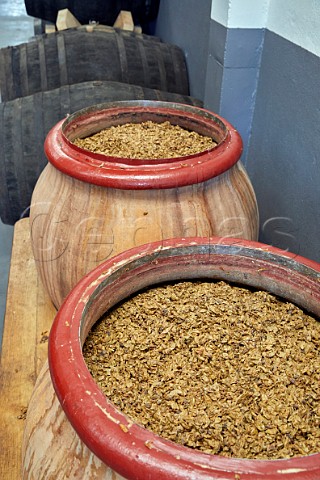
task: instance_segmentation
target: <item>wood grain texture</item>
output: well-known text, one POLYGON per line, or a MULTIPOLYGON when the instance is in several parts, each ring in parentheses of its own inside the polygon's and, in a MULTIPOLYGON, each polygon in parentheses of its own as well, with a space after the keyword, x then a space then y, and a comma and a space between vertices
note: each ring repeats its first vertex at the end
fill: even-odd
POLYGON ((41 371, 36 383, 29 405, 24 434, 22 452, 22 480, 63 480, 67 478, 71 480, 93 479, 114 480, 124 480, 123 478, 102 462, 86 447, 68 421, 61 407, 52 385, 47 361, 41 371))
POLYGON ((125 190, 96 186, 73 178, 61 173, 50 164, 46 166, 38 181, 33 194, 30 218, 31 233, 34 255, 43 283, 57 309, 72 288, 86 273, 111 256, 138 245, 167 238, 201 236, 240 237, 256 241, 258 233, 258 214, 255 196, 249 179, 242 165, 239 162, 226 172, 205 182, 177 188, 140 190, 125 190))
POLYGON ((69 29, 46 35, 40 35, 32 39, 27 43, 0 49, 0 84, 2 101, 6 101, 40 92, 57 88, 64 85, 96 80, 105 81, 117 81, 170 92, 189 95, 189 85, 187 68, 183 51, 178 46, 158 41, 133 33, 129 35, 117 29, 107 30, 94 30, 90 33, 84 29, 69 29))
POLYGON ((22 461, 23 467, 22 476, 23 480, 63 480, 67 478, 71 480, 91 480, 95 479, 104 480, 126 480, 103 463, 86 447, 68 421, 61 407, 53 388, 47 362, 46 362, 37 380, 29 405, 24 434, 22 452, 22 461))
POLYGON ((1 480, 16 480, 21 478, 21 449, 25 414, 36 379, 47 356, 47 336, 56 312, 39 282, 30 244, 29 219, 23 219, 15 225, 7 298, 7 303, 1 355, 0 382, 0 452, 0 464, 1 480))

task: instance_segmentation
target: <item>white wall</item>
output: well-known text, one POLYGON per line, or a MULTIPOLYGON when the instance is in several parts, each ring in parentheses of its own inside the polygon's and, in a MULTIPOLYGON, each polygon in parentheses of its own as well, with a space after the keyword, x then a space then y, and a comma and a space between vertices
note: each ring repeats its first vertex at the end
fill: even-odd
POLYGON ((267 24, 268 30, 278 34, 286 39, 319 56, 320 56, 320 0, 270 0, 267 24))
POLYGON ((211 13, 211 18, 226 27, 231 28, 265 28, 279 35, 313 53, 320 56, 320 0, 212 0, 211 13))
POLYGON ((266 24, 269 2, 271 0, 212 0, 211 14, 211 18, 226 27, 231 28, 264 28, 266 24))

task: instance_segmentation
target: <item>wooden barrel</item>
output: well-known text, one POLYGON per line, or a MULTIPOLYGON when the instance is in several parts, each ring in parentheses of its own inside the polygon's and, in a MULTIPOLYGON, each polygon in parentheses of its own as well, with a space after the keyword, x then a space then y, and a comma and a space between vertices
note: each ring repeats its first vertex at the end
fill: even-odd
POLYGON ((64 85, 96 80, 107 81, 116 81, 185 95, 189 94, 188 75, 183 51, 178 46, 150 39, 148 35, 128 34, 116 29, 86 31, 86 29, 71 29, 44 35, 38 35, 28 42, 21 44, 0 49, 0 85, 2 102, 43 91, 54 89, 64 85))
POLYGON ((34 256, 43 283, 56 307, 60 306, 63 300, 78 280, 96 265, 107 258, 136 245, 165 238, 200 235, 237 236, 256 240, 258 233, 258 213, 255 195, 249 179, 239 159, 242 151, 242 142, 239 134, 226 120, 206 110, 197 107, 167 102, 132 101, 101 105, 77 112, 55 126, 48 135, 45 144, 45 149, 49 162, 40 176, 33 193, 30 212, 30 222, 34 256), (133 122, 138 123, 148 120, 160 123, 167 121, 186 129, 211 136, 219 145, 197 155, 157 160, 142 160, 115 158, 88 152, 71 143, 75 137, 88 135, 110 126, 133 122))
POLYGON ((92 0, 89 2, 86 0, 25 0, 25 4, 28 15, 55 23, 57 16, 59 10, 68 8, 80 23, 84 24, 90 21, 95 21, 107 25, 113 25, 120 11, 123 10, 131 11, 135 24, 142 24, 156 20, 158 12, 160 0, 92 0))
POLYGON ((0 155, 2 159, 0 166, 0 216, 3 223, 12 225, 22 217, 28 215, 32 192, 39 176, 47 162, 43 147, 46 136, 52 127, 62 118, 90 105, 108 101, 143 99, 170 101, 201 106, 203 102, 188 96, 166 92, 118 82, 94 81, 63 86, 59 88, 16 99, 8 102, 0 103, 0 155))
POLYGON ((149 479, 166 480, 170 479, 183 480, 257 480, 320 480, 320 454, 303 455, 286 459, 270 460, 258 460, 234 458, 208 454, 179 445, 160 437, 132 421, 110 402, 106 398, 87 370, 82 354, 82 347, 90 329, 100 316, 119 302, 142 289, 166 281, 205 279, 222 280, 264 290, 281 297, 316 315, 320 316, 320 264, 264 244, 236 239, 206 238, 170 240, 142 246, 123 253, 103 263, 79 282, 59 311, 54 323, 49 340, 49 358, 51 378, 46 364, 40 375, 28 408, 23 444, 23 479, 35 479, 39 480, 67 478, 71 480, 116 479, 140 480, 149 479))

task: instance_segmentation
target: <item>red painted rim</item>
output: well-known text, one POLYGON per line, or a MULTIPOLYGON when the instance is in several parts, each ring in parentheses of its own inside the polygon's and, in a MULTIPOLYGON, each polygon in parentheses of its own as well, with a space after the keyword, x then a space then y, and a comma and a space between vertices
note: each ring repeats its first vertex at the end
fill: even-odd
POLYGON ((102 104, 81 110, 61 121, 50 130, 45 142, 45 152, 49 162, 62 172, 79 180, 101 186, 126 189, 173 188, 202 182, 217 176, 231 168, 240 158, 242 151, 242 141, 238 132, 228 121, 216 114, 202 108, 187 105, 156 101, 130 101, 102 104), (146 160, 145 161, 111 157, 90 152, 75 146, 69 139, 78 136, 74 133, 92 125, 103 124, 111 119, 117 122, 122 115, 135 117, 140 116, 151 118, 169 118, 173 116, 177 121, 190 125, 191 129, 200 128, 219 136, 219 144, 212 149, 198 154, 172 159, 146 160))
POLYGON ((152 478, 161 480, 178 479, 196 479, 253 480, 258 478, 270 480, 288 479, 301 480, 318 480, 320 476, 320 454, 277 460, 252 460, 229 458, 205 454, 163 439, 132 422, 108 401, 93 380, 87 369, 82 355, 81 340, 83 318, 90 313, 90 306, 101 299, 108 304, 108 292, 120 292, 131 288, 130 284, 149 275, 161 274, 169 270, 171 279, 180 264, 189 271, 196 271, 194 278, 201 275, 202 267, 228 276, 230 272, 240 272, 244 279, 249 278, 247 284, 252 284, 252 278, 263 283, 265 278, 273 284, 282 283, 288 292, 288 299, 295 294, 312 302, 319 315, 320 295, 320 263, 256 242, 230 238, 226 239, 213 238, 172 239, 148 244, 126 251, 103 263, 83 278, 71 292, 58 312, 51 331, 49 343, 49 365, 54 387, 63 409, 80 438, 102 461, 129 480, 152 478))

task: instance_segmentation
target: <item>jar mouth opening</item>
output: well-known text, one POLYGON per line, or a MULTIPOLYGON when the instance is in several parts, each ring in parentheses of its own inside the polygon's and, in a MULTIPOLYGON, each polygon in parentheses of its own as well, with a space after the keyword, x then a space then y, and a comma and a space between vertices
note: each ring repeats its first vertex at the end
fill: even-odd
POLYGON ((228 280, 241 284, 262 288, 289 300, 319 316, 320 284, 320 264, 260 243, 236 239, 207 239, 191 238, 187 239, 171 239, 137 247, 106 261, 85 277, 73 290, 60 310, 54 323, 49 342, 49 361, 54 387, 67 416, 81 438, 95 454, 116 470, 125 458, 110 459, 110 449, 115 448, 114 454, 128 455, 131 450, 135 454, 128 459, 126 469, 138 468, 139 458, 147 453, 155 472, 162 461, 174 466, 179 474, 176 478, 190 478, 184 476, 191 466, 200 473, 197 478, 208 478, 201 476, 202 466, 206 474, 223 470, 245 472, 257 472, 275 477, 278 471, 288 468, 308 468, 319 463, 319 454, 275 460, 257 460, 222 457, 192 450, 160 437, 132 422, 107 399, 89 374, 82 353, 82 346, 92 326, 102 315, 116 304, 142 288, 169 280, 208 278, 228 280), (128 432, 122 430, 123 425, 128 432))
POLYGON ((198 107, 169 102, 138 100, 98 104, 78 111, 66 118, 62 125, 62 135, 70 148, 102 162, 135 166, 180 163, 185 160, 201 157, 215 150, 226 140, 228 133, 227 125, 219 117, 208 111, 198 107), (200 151, 194 154, 164 158, 132 158, 96 153, 80 147, 73 143, 76 138, 86 138, 108 128, 129 123, 140 123, 150 121, 157 123, 162 123, 167 121, 172 125, 177 125, 186 130, 195 132, 201 135, 210 137, 216 144, 211 148, 200 151))
POLYGON ((167 102, 138 100, 98 104, 76 112, 58 123, 49 133, 46 139, 44 147, 47 158, 52 165, 63 173, 82 181, 104 187, 134 190, 159 189, 168 189, 198 184, 214 178, 228 171, 240 160, 243 146, 241 136, 237 131, 227 120, 212 112, 196 106, 167 102), (72 141, 80 135, 84 136, 93 131, 99 131, 109 124, 135 118, 135 122, 150 118, 151 114, 154 120, 168 118, 169 122, 174 122, 190 130, 209 134, 218 145, 213 148, 195 155, 167 159, 147 160, 124 159, 97 154, 77 147, 72 141))

